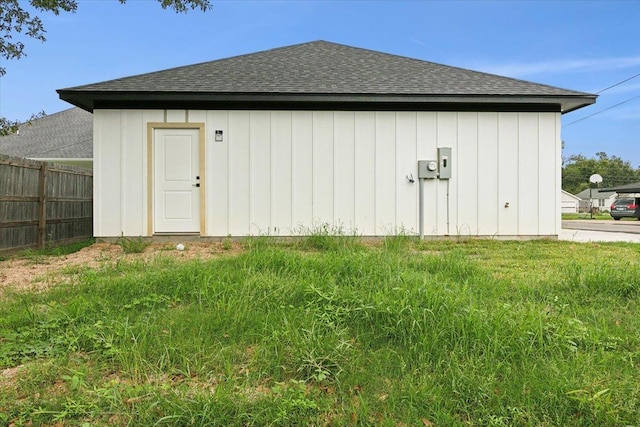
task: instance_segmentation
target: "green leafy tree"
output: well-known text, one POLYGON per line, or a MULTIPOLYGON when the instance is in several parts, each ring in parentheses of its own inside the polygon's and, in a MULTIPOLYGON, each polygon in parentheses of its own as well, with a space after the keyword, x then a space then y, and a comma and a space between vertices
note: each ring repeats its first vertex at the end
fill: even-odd
POLYGON ((589 179, 590 176, 597 173, 603 177, 603 181, 600 187, 611 187, 630 183, 640 181, 640 169, 634 169, 630 162, 624 160, 617 156, 609 156, 604 152, 597 152, 595 158, 587 158, 581 154, 570 156, 564 160, 562 175, 562 188, 571 193, 576 194, 590 186, 589 179))
MULTIPOLYGON (((31 39, 43 42, 47 40, 45 36, 46 31, 39 16, 35 15, 25 8, 27 1, 23 0, 0 0, 0 58, 8 60, 19 59, 25 56, 25 40, 31 39)), ((28 0, 29 5, 39 13, 51 13, 58 15, 63 12, 72 13, 76 11, 78 6, 78 0, 28 0)), ((171 9, 179 13, 195 9, 206 11, 212 7, 210 0, 157 0, 163 9, 171 9)), ((0 117, 0 136, 15 132, 20 122, 0 117)), ((5 67, 0 67, 0 77, 4 75, 6 71, 5 67)), ((126 0, 117 0, 121 3, 126 3, 126 0)), ((41 116, 42 112, 32 117, 41 116)))

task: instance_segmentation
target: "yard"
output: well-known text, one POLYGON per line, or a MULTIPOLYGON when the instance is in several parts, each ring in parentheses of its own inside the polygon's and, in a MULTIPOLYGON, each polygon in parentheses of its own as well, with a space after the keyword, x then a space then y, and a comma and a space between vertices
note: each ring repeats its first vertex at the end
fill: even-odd
POLYGON ((640 246, 632 244, 588 244, 546 241, 502 242, 489 240, 423 241, 400 235, 376 242, 320 232, 296 242, 276 242, 267 238, 188 244, 183 252, 168 244, 135 245, 94 244, 73 253, 32 253, 0 263, 0 425, 385 425, 389 426, 516 425, 638 425, 640 421, 640 320, 637 314, 640 300, 640 246))
POLYGON ((583 219, 587 220, 591 219, 604 220, 613 220, 609 212, 597 213, 593 213, 593 219, 587 211, 586 213, 562 213, 562 220, 576 220, 583 219))

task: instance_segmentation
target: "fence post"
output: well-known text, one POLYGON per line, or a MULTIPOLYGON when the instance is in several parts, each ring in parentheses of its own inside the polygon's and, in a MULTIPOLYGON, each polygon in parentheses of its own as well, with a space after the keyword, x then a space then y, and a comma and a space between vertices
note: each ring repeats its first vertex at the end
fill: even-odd
POLYGON ((38 230, 38 248, 42 250, 45 246, 46 240, 46 181, 48 162, 43 162, 40 169, 39 174, 39 185, 38 190, 39 208, 38 217, 39 215, 38 230))

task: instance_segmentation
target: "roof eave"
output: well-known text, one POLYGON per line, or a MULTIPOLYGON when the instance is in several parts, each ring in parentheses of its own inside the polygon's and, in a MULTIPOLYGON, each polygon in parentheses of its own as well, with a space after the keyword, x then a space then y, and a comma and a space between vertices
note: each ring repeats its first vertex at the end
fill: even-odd
POLYGON ((597 96, 591 95, 551 96, 511 95, 430 95, 378 94, 293 93, 169 92, 156 91, 152 92, 134 91, 81 91, 70 89, 57 90, 60 98, 89 112, 96 108, 160 108, 164 105, 169 105, 173 108, 194 108, 215 109, 225 108, 250 109, 257 108, 280 109, 305 108, 334 109, 341 107, 372 109, 389 109, 432 110, 440 106, 478 106, 484 109, 494 107, 516 112, 519 106, 526 107, 526 111, 535 110, 535 106, 540 106, 543 111, 553 110, 566 113, 594 103, 597 96))
POLYGON ((636 182, 638 183, 625 184, 623 185, 606 188, 600 189, 600 191, 613 191, 619 193, 640 193, 640 182, 636 182))
POLYGON ((585 95, 573 97, 568 97, 562 105, 562 113, 565 114, 579 109, 596 103, 597 95, 592 95, 588 94, 590 95, 585 95))

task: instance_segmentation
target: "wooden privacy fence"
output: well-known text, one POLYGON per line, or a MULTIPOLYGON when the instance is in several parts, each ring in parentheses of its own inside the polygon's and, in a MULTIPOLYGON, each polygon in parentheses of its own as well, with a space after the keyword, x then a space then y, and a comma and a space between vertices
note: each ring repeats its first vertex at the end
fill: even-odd
POLYGON ((44 248, 49 242, 58 244, 93 237, 93 180, 92 171, 81 168, 0 155, 0 253, 27 248, 44 248))

